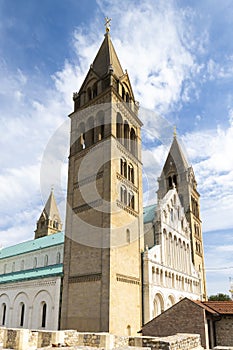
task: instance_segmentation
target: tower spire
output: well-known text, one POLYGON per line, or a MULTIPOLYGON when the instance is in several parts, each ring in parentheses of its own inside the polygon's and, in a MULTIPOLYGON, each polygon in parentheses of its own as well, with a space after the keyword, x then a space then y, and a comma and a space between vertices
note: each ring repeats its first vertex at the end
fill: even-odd
POLYGON ((59 212, 56 202, 54 194, 54 190, 52 186, 51 190, 50 195, 42 212, 38 221, 37 222, 37 227, 35 231, 35 239, 52 234, 59 232, 62 230, 62 223, 59 212))

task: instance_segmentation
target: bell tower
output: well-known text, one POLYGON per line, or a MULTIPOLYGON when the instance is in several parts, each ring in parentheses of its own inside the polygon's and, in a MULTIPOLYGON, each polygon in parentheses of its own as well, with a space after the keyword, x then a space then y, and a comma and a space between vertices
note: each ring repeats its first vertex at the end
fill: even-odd
POLYGON ((73 93, 74 110, 69 116, 71 120, 71 133, 68 180, 66 223, 64 257, 64 273, 61 318, 61 329, 76 329, 89 332, 107 332, 124 335, 136 334, 140 330, 142 313, 141 296, 142 283, 141 274, 141 252, 143 248, 142 189, 141 136, 141 128, 142 124, 138 117, 138 103, 135 101, 128 74, 123 71, 110 37, 108 26, 104 39, 96 56, 78 93, 73 93))
POLYGON ((57 233, 61 231, 62 231, 62 223, 58 209, 54 195, 53 191, 52 189, 49 197, 37 223, 37 227, 35 231, 35 239, 49 235, 57 233))
POLYGON ((158 200, 163 198, 168 191, 175 186, 179 195, 180 200, 190 227, 190 239, 192 256, 192 260, 196 270, 199 272, 201 280, 202 292, 202 296, 204 300, 207 299, 206 288, 206 281, 204 263, 204 254, 202 232, 202 224, 200 216, 200 195, 197 190, 197 184, 193 168, 189 165, 180 145, 177 139, 176 133, 174 133, 173 141, 160 177, 158 179, 159 188, 157 193, 158 195, 158 200))

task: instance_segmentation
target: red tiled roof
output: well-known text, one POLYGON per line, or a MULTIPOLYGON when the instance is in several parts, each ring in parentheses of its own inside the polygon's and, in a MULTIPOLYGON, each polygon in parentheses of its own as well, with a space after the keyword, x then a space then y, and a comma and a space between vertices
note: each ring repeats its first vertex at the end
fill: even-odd
POLYGON ((205 303, 199 300, 192 300, 192 302, 193 302, 201 307, 210 313, 215 314, 216 314, 216 311, 209 307, 207 306, 209 305, 205 305, 205 303))
POLYGON ((209 308, 210 308, 215 311, 219 313, 220 314, 233 314, 233 301, 206 301, 201 303, 203 304, 209 308))

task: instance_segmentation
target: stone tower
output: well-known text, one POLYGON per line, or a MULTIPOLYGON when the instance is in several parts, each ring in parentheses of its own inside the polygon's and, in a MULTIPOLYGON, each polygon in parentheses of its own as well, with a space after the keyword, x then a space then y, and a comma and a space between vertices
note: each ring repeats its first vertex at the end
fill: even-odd
POLYGON ((138 104, 135 100, 127 72, 123 71, 107 30, 102 44, 96 56, 78 93, 74 93, 74 111, 70 114, 71 122, 71 138, 69 162, 65 243, 64 254, 64 273, 61 318, 61 329, 77 329, 81 331, 109 332, 124 335, 136 334, 140 330, 142 309, 141 300, 141 252, 143 248, 142 187, 141 140, 140 131, 142 124, 138 117, 138 104))
POLYGON ((200 216, 200 195, 197 190, 197 184, 194 173, 193 168, 189 165, 175 134, 174 135, 173 141, 161 174, 158 180, 159 187, 158 192, 158 200, 162 199, 167 192, 175 186, 179 195, 181 203, 184 208, 185 214, 190 227, 190 236, 191 246, 192 260, 196 269, 200 274, 202 289, 202 295, 203 299, 207 299, 206 290, 206 281, 204 263, 204 255, 202 233, 202 224, 200 216))
POLYGON ((53 190, 52 190, 45 206, 42 212, 38 221, 37 222, 37 227, 35 231, 35 239, 45 236, 49 235, 62 231, 62 224, 54 195, 53 190))

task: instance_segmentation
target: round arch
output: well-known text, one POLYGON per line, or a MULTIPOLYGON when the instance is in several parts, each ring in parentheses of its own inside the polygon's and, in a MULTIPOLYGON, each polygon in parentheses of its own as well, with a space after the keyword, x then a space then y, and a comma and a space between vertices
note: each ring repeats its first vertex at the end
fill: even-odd
POLYGON ((164 307, 164 299, 162 295, 163 294, 157 293, 156 294, 153 301, 153 317, 155 317, 159 315, 163 312, 165 308, 164 307))

